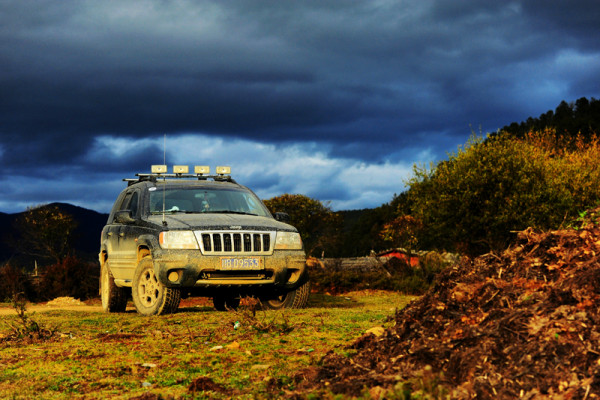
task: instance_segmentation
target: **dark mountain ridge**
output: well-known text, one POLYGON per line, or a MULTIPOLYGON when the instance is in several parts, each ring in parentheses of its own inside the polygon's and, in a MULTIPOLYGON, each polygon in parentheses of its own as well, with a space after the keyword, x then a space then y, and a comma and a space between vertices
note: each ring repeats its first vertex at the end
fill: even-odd
MULTIPOLYGON (((108 214, 101 213, 81 207, 65 203, 52 203, 42 206, 50 208, 56 207, 62 212, 72 216, 77 225, 74 231, 72 246, 74 254, 83 259, 92 261, 96 259, 98 251, 101 231, 107 220, 108 214)), ((17 226, 19 220, 27 211, 12 214, 0 213, 0 224, 4 227, 2 236, 0 239, 0 265, 10 261, 19 267, 28 270, 33 269, 35 262, 43 265, 49 262, 46 260, 40 260, 30 255, 26 254, 15 245, 21 239, 19 230, 17 226)))

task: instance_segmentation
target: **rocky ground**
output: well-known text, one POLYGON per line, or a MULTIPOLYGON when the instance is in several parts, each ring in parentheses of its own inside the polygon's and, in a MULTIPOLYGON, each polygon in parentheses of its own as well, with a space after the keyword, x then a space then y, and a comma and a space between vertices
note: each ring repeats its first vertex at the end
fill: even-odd
POLYGON ((351 396, 368 391, 373 398, 387 398, 411 391, 444 393, 452 398, 505 399, 591 399, 600 397, 600 265, 600 228, 591 223, 578 229, 569 229, 540 233, 529 229, 519 233, 517 243, 500 254, 488 254, 472 260, 464 259, 441 274, 435 286, 426 294, 395 315, 395 325, 379 336, 372 334, 364 335, 349 347, 356 352, 348 358, 331 352, 322 361, 324 365, 305 370, 297 375, 298 395, 317 390, 327 390, 351 396), (401 386, 398 382, 410 382, 401 386))

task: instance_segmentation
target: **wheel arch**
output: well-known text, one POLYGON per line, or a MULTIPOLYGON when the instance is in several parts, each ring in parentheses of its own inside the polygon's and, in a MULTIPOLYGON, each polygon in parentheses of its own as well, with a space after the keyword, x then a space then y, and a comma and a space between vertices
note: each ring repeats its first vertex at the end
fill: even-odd
POLYGON ((150 256, 151 258, 152 254, 152 253, 150 249, 147 245, 140 245, 138 247, 137 256, 137 260, 138 264, 143 258, 150 256))
POLYGON ((143 235, 137 238, 138 245, 137 249, 137 262, 141 261, 145 257, 149 256, 152 257, 153 250, 159 246, 158 240, 156 236, 150 235, 143 235))
POLYGON ((105 264, 108 258, 108 254, 107 250, 103 248, 100 252, 98 256, 99 262, 101 267, 105 264))

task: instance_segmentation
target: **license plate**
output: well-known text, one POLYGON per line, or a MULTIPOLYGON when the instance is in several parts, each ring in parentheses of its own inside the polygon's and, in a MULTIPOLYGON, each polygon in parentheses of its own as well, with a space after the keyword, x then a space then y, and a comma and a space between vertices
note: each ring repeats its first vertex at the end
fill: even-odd
POLYGON ((223 270, 263 270, 263 258, 259 257, 232 258, 227 257, 222 257, 220 260, 221 264, 220 269, 223 270))

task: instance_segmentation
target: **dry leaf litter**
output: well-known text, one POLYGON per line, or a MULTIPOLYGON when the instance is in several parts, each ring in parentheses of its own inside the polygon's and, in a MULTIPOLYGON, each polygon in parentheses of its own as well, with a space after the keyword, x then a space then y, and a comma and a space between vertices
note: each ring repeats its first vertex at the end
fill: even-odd
POLYGON ((441 273, 435 285, 428 293, 395 314, 395 325, 379 336, 368 333, 349 346, 357 352, 348 358, 331 352, 323 358, 323 366, 297 374, 298 393, 327 388, 335 393, 357 396, 367 390, 377 398, 386 398, 400 382, 436 380, 451 398, 504 399, 591 399, 600 397, 600 314, 598 309, 600 289, 600 229, 592 224, 579 230, 571 229, 539 233, 531 229, 518 233, 518 242, 501 254, 487 254, 471 260, 465 259, 441 273))

